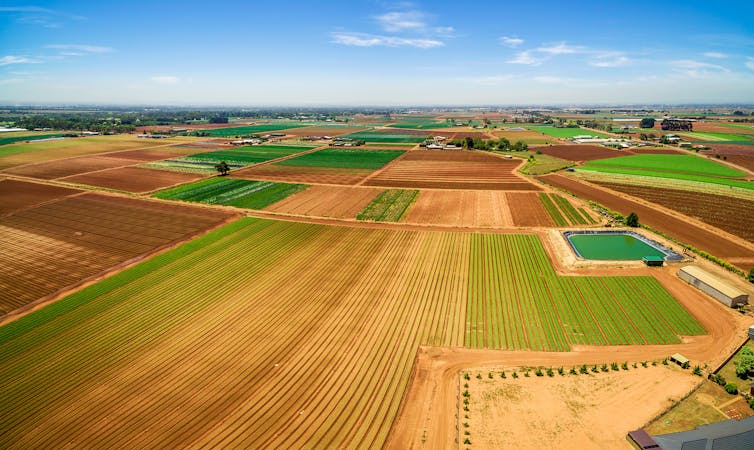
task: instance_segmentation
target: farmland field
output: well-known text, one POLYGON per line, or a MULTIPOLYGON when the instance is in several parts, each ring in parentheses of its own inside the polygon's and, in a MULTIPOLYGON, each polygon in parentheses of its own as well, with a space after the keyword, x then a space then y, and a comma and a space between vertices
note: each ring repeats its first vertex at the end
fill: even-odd
POLYGON ((24 176, 41 179, 54 179, 94 171, 131 165, 135 163, 133 160, 109 157, 110 156, 98 156, 84 156, 27 165, 12 168, 4 171, 6 173, 24 176))
MULTIPOLYGON (((0 315, 8 312, 130 259, 183 239, 199 231, 217 225, 230 216, 226 213, 131 199, 111 197, 98 194, 86 194, 53 201, 0 218, 0 315)), ((34 184, 49 189, 46 193, 59 196, 77 192, 70 190, 57 191, 55 187, 34 184)))
POLYGON ((316 148, 311 146, 260 145, 262 146, 251 146, 200 153, 179 158, 147 163, 144 167, 190 173, 216 173, 215 165, 223 160, 233 169, 291 155, 316 148))
POLYGON ((593 145, 554 145, 550 146, 543 146, 536 149, 544 154, 570 161, 589 161, 593 160, 617 157, 623 155, 620 151, 604 147, 593 145))
POLYGON ((352 169, 378 169, 404 153, 398 150, 368 150, 329 148, 288 159, 277 163, 275 165, 309 167, 326 167, 352 169))
POLYGON ((385 441, 411 377, 413 360, 420 345, 432 345, 567 351, 571 344, 679 343, 678 335, 703 334, 701 326, 652 277, 561 277, 556 275, 537 236, 530 235, 491 235, 336 227, 245 218, 121 273, 0 328, 0 382, 4 387, 0 408, 0 447, 48 448, 62 441, 73 447, 128 448, 205 446, 236 447, 381 447, 385 441))
POLYGON ((0 169, 7 168, 24 164, 36 163, 77 156, 111 152, 122 150, 137 149, 148 149, 186 142, 186 138, 156 139, 139 139, 131 135, 115 135, 113 136, 98 136, 82 138, 74 138, 61 140, 33 143, 20 143, 2 147, 0 151, 0 169))
POLYGON ((307 188, 309 186, 298 184, 289 184, 228 178, 214 177, 160 192, 153 196, 164 199, 188 201, 210 204, 233 206, 252 209, 262 209, 288 196, 307 188))
POLYGON ((733 200, 729 197, 707 193, 668 189, 659 189, 653 186, 643 186, 608 183, 599 183, 611 189, 625 193, 660 205, 697 219, 754 243, 754 201, 741 199, 733 200))
POLYGON ((260 133, 264 133, 281 130, 304 127, 311 125, 308 123, 295 123, 279 122, 281 123, 262 124, 258 125, 232 127, 208 129, 203 129, 202 132, 207 133, 209 137, 230 137, 242 135, 246 135, 260 133))
POLYGON ((540 190, 540 188, 522 177, 517 176, 514 172, 521 164, 521 160, 508 160, 482 152, 456 151, 434 151, 420 150, 410 152, 383 171, 367 181, 367 185, 377 186, 407 188, 473 189, 494 190, 540 190))
POLYGON ((2 179, 0 182, 0 215, 5 215, 26 208, 53 200, 82 192, 81 190, 62 187, 9 179, 2 179))
POLYGON ((717 177, 740 178, 746 175, 741 172, 694 155, 633 155, 587 162, 584 167, 590 169, 605 167, 625 168, 631 170, 643 170, 659 172, 669 172, 717 177))
POLYGON ((512 144, 518 141, 522 141, 530 145, 534 144, 535 145, 547 144, 553 141, 553 140, 539 132, 526 130, 522 131, 494 130, 492 132, 496 138, 507 138, 512 144))
POLYGON ((60 181, 136 193, 143 193, 198 179, 200 175, 136 167, 120 167, 70 176, 60 179, 60 181))
POLYGON ((265 211, 311 216, 353 219, 378 195, 383 191, 378 188, 370 188, 338 186, 312 185, 306 189, 266 207, 265 211))
POLYGON ((478 227, 491 228, 512 227, 512 221, 506 194, 504 191, 461 190, 421 190, 415 204, 408 210, 406 220, 411 223, 428 224, 458 227, 478 227))
POLYGON ((512 221, 515 226, 522 227, 551 227, 555 225, 551 216, 545 209, 543 204, 538 198, 539 194, 532 192, 507 192, 506 195, 509 205, 512 217, 512 221))
POLYGON ((727 133, 701 132, 677 132, 676 134, 689 140, 707 142, 733 142, 750 140, 750 136, 727 133))
POLYGON ((344 136, 344 137, 368 142, 389 143, 421 143, 429 133, 418 135, 394 134, 381 133, 370 131, 354 133, 344 136))
POLYGON ((267 180, 291 183, 318 184, 355 185, 374 172, 370 169, 350 169, 325 167, 287 166, 289 165, 270 164, 250 167, 241 169, 233 172, 233 177, 255 180, 267 180))
POLYGON ((373 200, 357 215, 357 219, 362 220, 387 221, 396 222, 400 221, 409 207, 415 200, 419 192, 418 190, 410 190, 390 189, 382 192, 373 200))
MULTIPOLYGON (((32 133, 21 133, 20 135, 10 136, 0 135, 0 146, 11 144, 24 141, 45 139, 61 137, 63 135, 59 133, 44 133, 40 134, 31 132, 32 133)), ((4 153, 0 152, 0 156, 4 153)))
POLYGON ((590 135, 600 137, 609 137, 609 135, 589 130, 578 128, 557 128, 553 126, 545 125, 527 125, 524 126, 528 129, 539 132, 552 137, 566 139, 576 136, 590 135))

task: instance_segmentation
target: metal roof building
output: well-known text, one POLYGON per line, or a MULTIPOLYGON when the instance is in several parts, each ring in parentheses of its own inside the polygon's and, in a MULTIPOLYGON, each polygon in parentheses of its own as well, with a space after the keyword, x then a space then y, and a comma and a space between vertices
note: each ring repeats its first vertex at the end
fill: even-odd
POLYGON ((741 304, 746 304, 748 301, 748 294, 722 281, 713 275, 695 266, 685 266, 679 270, 678 275, 680 278, 729 307, 735 307, 741 304))
POLYGON ((732 420, 700 426, 690 431, 655 436, 651 438, 664 450, 751 450, 754 446, 754 417, 738 420, 732 420))

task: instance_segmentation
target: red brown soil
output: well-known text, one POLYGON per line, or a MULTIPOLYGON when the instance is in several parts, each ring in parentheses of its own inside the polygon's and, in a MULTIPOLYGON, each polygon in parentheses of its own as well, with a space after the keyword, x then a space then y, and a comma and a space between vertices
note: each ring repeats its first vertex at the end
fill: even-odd
POLYGON ((539 179, 555 186, 569 191, 580 197, 594 201, 622 214, 627 215, 631 212, 637 213, 642 223, 669 235, 696 248, 728 261, 746 270, 754 266, 754 250, 747 247, 714 231, 703 228, 683 219, 657 209, 623 197, 618 194, 575 179, 560 175, 552 174, 539 177, 539 179))
POLYGON ((173 158, 184 155, 185 152, 158 151, 142 150, 128 150, 119 152, 109 153, 105 156, 109 157, 132 160, 138 162, 145 162, 161 160, 173 158))
POLYGON ((270 164, 251 167, 232 172, 233 177, 246 179, 274 181, 292 183, 321 184, 354 185, 358 183, 374 171, 366 169, 353 169, 318 167, 288 166, 270 164))
POLYGON ((594 182, 613 190, 625 193, 660 205, 701 221, 754 243, 754 201, 742 199, 733 199, 726 196, 680 190, 603 182, 594 182))
POLYGON ((334 186, 314 185, 300 192, 288 197, 265 208, 267 211, 298 215, 354 219, 382 190, 377 188, 363 188, 334 186))
POLYGON ((125 166, 134 164, 134 160, 126 159, 114 158, 106 156, 84 156, 16 167, 5 171, 6 173, 42 179, 55 179, 106 169, 125 166))
POLYGON ((121 168, 110 169, 62 178, 62 181, 138 193, 143 193, 175 185, 197 180, 204 176, 188 173, 175 172, 134 167, 123 167, 121 168))
POLYGON ((626 152, 621 151, 594 145, 553 145, 549 146, 536 147, 536 151, 540 151, 544 154, 566 160, 571 161, 589 161, 609 158, 621 156, 625 156, 626 152))
POLYGON ((555 225, 551 217, 547 212, 539 199, 539 194, 524 192, 520 193, 508 192, 507 196, 512 217, 513 225, 521 227, 554 227, 555 225))
POLYGON ((522 163, 518 160, 507 160, 491 155, 479 152, 463 151, 439 151, 417 150, 405 154, 403 158, 392 163, 384 171, 366 181, 365 185, 392 187, 419 188, 496 190, 540 190, 539 187, 514 172, 522 163))
POLYGON ((0 215, 6 215, 16 211, 53 200, 82 192, 80 190, 37 183, 8 179, 0 180, 0 215))
POLYGON ((712 151, 706 152, 713 156, 716 154, 724 155, 727 159, 727 161, 752 171, 754 171, 754 146, 729 144, 708 144, 712 149, 712 151))
POLYGON ((754 134, 754 128, 750 129, 737 128, 733 127, 723 126, 716 122, 695 122, 693 125, 693 131, 698 132, 722 133, 731 134, 754 134))
POLYGON ((282 130, 288 135, 299 137, 308 136, 337 136, 354 133, 365 130, 365 127, 323 127, 311 126, 309 127, 297 128, 282 130))
POLYGON ((432 190, 428 191, 421 191, 414 205, 410 207, 406 214, 405 222, 449 226, 483 228, 490 227, 509 227, 513 225, 505 192, 499 191, 467 191, 432 190))
POLYGON ((180 241, 191 235, 223 222, 230 214, 222 211, 98 194, 88 193, 50 202, 0 219, 0 315, 4 314, 50 295, 57 291, 126 261, 180 241))

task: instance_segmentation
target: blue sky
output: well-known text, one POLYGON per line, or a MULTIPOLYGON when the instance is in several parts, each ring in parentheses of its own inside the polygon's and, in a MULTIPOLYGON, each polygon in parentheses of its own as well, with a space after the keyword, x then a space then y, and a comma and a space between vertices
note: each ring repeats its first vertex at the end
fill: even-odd
POLYGON ((363 1, 193 2, 109 2, 79 1, 22 3, 4 0, 0 2, 0 103, 94 103, 206 105, 436 105, 708 103, 754 103, 754 1, 707 2, 703 1, 663 2, 611 1, 581 2, 515 1, 466 2, 462 1, 404 2, 363 1))

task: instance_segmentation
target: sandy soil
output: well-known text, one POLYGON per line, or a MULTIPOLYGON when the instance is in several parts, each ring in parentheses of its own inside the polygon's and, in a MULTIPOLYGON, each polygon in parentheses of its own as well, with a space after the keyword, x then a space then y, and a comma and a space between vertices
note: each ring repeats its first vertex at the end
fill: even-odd
POLYGON ((687 219, 675 216, 655 208, 624 197, 617 193, 571 178, 560 175, 548 175, 540 177, 540 179, 555 186, 568 190, 583 198, 597 202, 624 215, 635 212, 639 215, 641 222, 704 251, 734 263, 746 270, 754 266, 754 250, 750 248, 743 241, 697 225, 687 219))
POLYGON ((42 179, 54 179, 77 175, 100 170, 126 166, 134 164, 134 160, 117 158, 106 156, 84 156, 82 157, 70 158, 12 168, 5 171, 5 173, 42 179))
POLYGON ((139 193, 143 193, 200 179, 203 175, 132 167, 121 167, 62 178, 61 181, 139 193))
POLYGON ((0 216, 5 215, 30 207, 56 199, 82 192, 79 190, 44 184, 10 179, 0 179, 0 216))
POLYGON ((432 224, 465 227, 512 227, 513 223, 505 191, 462 191, 440 190, 422 190, 419 195, 414 205, 408 210, 405 221, 411 223, 432 224))
POLYGON ((624 371, 575 376, 527 377, 501 379, 497 372, 494 379, 488 379, 486 371, 481 372, 484 377, 480 380, 473 375, 469 381, 461 379, 460 384, 468 383, 470 398, 468 414, 459 408, 461 443, 464 439, 463 430, 468 430, 473 448, 505 448, 528 449, 559 448, 600 449, 633 449, 626 439, 626 433, 639 428, 648 420, 661 412, 696 386, 702 380, 686 372, 660 366, 644 368, 640 366, 624 371), (469 423, 468 429, 462 423, 469 423))
POLYGON ((383 190, 376 188, 366 188, 314 185, 302 191, 264 208, 268 211, 324 217, 349 218, 354 218, 383 190))

